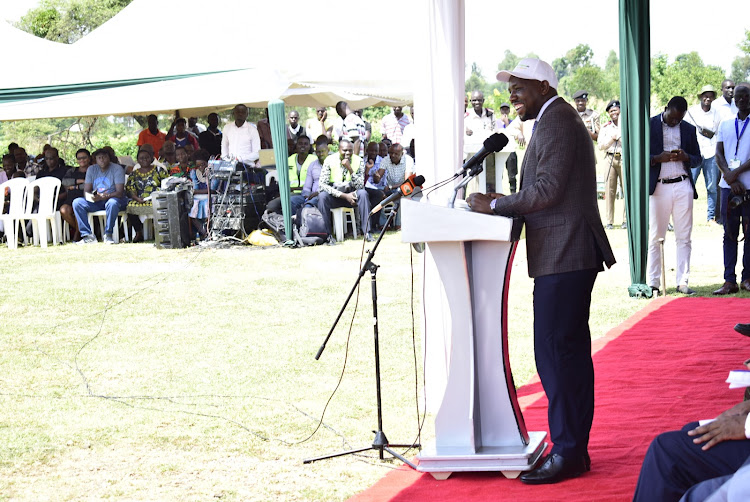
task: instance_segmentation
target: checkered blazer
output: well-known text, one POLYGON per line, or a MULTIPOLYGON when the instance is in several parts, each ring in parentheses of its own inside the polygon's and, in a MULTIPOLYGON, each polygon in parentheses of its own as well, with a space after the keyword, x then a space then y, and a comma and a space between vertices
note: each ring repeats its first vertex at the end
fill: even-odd
POLYGON ((595 160, 592 140, 576 110, 561 98, 557 98, 547 108, 538 123, 524 155, 519 192, 498 199, 495 206, 495 214, 510 216, 522 216, 525 222, 529 276, 534 277, 595 268, 602 269, 602 262, 610 267, 616 262, 602 224, 597 203, 595 160))

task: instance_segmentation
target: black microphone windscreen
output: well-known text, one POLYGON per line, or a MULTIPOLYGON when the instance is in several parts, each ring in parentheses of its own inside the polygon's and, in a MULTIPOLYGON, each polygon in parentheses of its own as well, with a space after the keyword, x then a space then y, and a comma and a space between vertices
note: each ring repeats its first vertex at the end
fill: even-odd
POLYGON ((425 177, 421 175, 419 175, 414 178, 414 185, 417 186, 421 186, 423 185, 425 181, 425 177))
POLYGON ((489 152, 497 152, 501 150, 508 144, 508 138, 505 134, 495 133, 486 139, 483 144, 484 149, 489 152))

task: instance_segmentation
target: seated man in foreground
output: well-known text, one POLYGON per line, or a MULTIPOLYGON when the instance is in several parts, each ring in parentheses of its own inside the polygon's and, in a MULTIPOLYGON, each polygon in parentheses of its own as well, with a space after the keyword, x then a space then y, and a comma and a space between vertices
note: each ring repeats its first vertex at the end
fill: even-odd
POLYGON ((702 426, 697 422, 688 423, 681 430, 662 433, 653 440, 645 456, 633 501, 675 501, 682 500, 691 501, 704 500, 732 476, 750 457, 750 441, 748 435, 750 401, 745 401, 724 412, 713 421, 702 426))
POLYGON ((113 237, 113 231, 117 221, 118 213, 126 208, 127 200, 124 196, 125 172, 121 165, 111 163, 109 154, 102 148, 94 152, 96 164, 89 167, 86 173, 84 185, 84 192, 91 196, 77 198, 73 202, 73 209, 81 236, 79 243, 87 244, 97 242, 88 221, 88 213, 104 210, 106 211, 106 220, 103 239, 105 244, 115 244, 113 237))
POLYGON ((364 188, 364 167, 361 158, 353 154, 354 146, 350 139, 342 138, 339 143, 339 151, 337 155, 330 155, 325 160, 320 175, 319 186, 318 207, 326 224, 330 244, 335 243, 331 221, 331 209, 342 207, 357 207, 363 232, 368 240, 373 240, 372 235, 367 230, 368 216, 371 208, 368 195, 364 188))
POLYGON ((308 166, 305 178, 304 185, 300 194, 291 196, 291 204, 294 215, 297 210, 306 204, 317 206, 318 200, 320 175, 324 161, 329 155, 329 145, 324 135, 323 137, 318 139, 315 146, 315 160, 308 166))

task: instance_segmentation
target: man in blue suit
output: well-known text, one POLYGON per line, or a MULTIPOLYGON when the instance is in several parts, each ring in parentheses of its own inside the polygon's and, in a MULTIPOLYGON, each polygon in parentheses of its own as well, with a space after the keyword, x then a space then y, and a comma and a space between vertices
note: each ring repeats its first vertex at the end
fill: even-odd
POLYGON ((691 168, 699 166, 702 160, 696 136, 695 127, 683 120, 687 110, 687 102, 682 96, 675 96, 669 102, 664 112, 650 119, 650 153, 649 244, 647 262, 647 281, 654 291, 659 289, 661 271, 660 262, 659 240, 665 237, 670 218, 674 221, 677 261, 676 270, 677 292, 690 295, 695 293, 688 287, 691 247, 691 235, 693 220, 693 199, 698 199, 691 173, 691 168))

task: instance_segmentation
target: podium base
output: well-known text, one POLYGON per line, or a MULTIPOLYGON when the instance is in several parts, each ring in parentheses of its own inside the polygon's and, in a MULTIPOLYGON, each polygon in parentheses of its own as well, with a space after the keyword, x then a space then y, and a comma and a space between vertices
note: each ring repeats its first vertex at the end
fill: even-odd
POLYGON ((463 449, 456 448, 454 453, 451 448, 441 448, 439 454, 433 446, 423 449, 417 457, 419 461, 417 470, 421 472, 429 472, 437 480, 445 480, 454 472, 500 471, 508 478, 515 478, 522 472, 531 470, 535 465, 548 445, 545 440, 548 433, 541 431, 529 432, 529 444, 525 446, 489 446, 479 448, 476 453, 465 453, 463 449))

